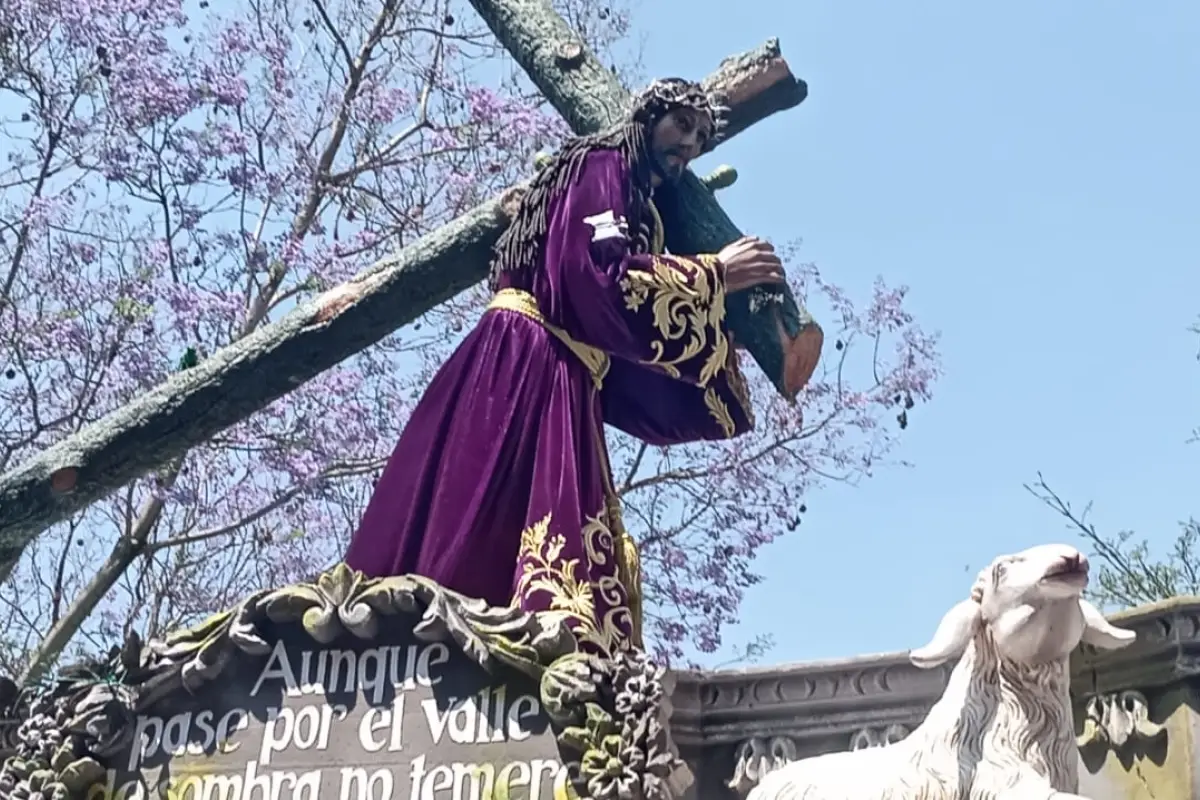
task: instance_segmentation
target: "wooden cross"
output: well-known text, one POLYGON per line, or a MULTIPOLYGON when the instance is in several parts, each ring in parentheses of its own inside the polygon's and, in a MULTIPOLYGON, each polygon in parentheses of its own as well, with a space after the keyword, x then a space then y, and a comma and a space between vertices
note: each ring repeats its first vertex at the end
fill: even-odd
MULTIPOLYGON (((547 0, 470 0, 471 5, 577 135, 596 133, 622 121, 632 100, 615 76, 599 62, 547 0)), ((727 297, 727 318, 731 329, 783 395, 791 400, 813 374, 824 341, 821 329, 795 300, 790 291, 770 292, 759 289, 727 297), (754 298, 769 304, 757 312, 751 308, 754 298)), ((721 91, 734 111, 725 132, 732 136, 767 114, 755 117, 749 109, 765 105, 773 111, 799 104, 807 94, 806 86, 792 76, 774 39, 757 50, 726 60, 718 71, 703 81, 706 88, 721 91)), ((679 254, 714 253, 743 235, 713 198, 713 186, 706 186, 689 171, 679 185, 655 200, 664 221, 667 250, 679 254)))
MULTIPOLYGON (((48 528, 133 480, 146 475, 263 408, 301 384, 378 341, 487 276, 492 246, 507 224, 520 184, 366 269, 350 281, 304 303, 283 318, 226 347, 0 477, 0 581, 5 579, 27 543, 48 528)), ((470 0, 489 26, 577 134, 593 133, 617 122, 627 109, 629 96, 545 0, 470 0)), ((703 83, 724 92, 730 109, 725 130, 726 140, 774 113, 798 105, 806 97, 806 85, 793 76, 774 39, 759 48, 724 61, 703 83)), ((785 301, 756 314, 745 295, 728 298, 728 318, 736 336, 785 395, 793 392, 786 385, 788 348, 809 366, 800 383, 807 381, 822 346, 822 332, 788 294, 785 301)), ((662 208, 668 249, 681 254, 715 252, 741 235, 713 198, 712 190, 688 172, 673 202, 662 208)))

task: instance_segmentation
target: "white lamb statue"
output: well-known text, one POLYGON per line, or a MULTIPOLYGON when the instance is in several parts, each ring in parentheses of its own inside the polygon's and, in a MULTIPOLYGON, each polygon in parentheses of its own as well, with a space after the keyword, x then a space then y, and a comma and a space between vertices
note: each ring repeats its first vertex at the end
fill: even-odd
POLYGON ((1088 582, 1088 561, 1082 553, 1067 545, 1043 545, 996 559, 980 573, 968 598, 945 614, 928 646, 910 652, 912 664, 930 669, 960 656, 942 696, 919 727, 907 739, 889 746, 834 753, 788 763, 765 775, 746 800, 1086 800, 1079 796, 1076 745, 1069 696, 1068 656, 1081 641, 1105 650, 1121 648, 1134 641, 1136 633, 1113 626, 1081 595, 1088 582))

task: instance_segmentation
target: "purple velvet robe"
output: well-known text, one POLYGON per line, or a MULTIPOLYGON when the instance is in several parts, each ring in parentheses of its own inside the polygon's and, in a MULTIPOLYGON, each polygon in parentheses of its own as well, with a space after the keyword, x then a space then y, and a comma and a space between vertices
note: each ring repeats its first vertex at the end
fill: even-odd
POLYGON ((733 437, 753 427, 749 400, 724 323, 724 279, 714 256, 676 257, 651 253, 634 220, 627 227, 605 223, 624 219, 630 176, 625 160, 614 150, 596 150, 589 154, 575 185, 551 199, 543 263, 505 274, 501 294, 524 299, 536 309, 491 308, 431 382, 403 432, 348 549, 346 563, 370 576, 420 573, 453 590, 499 605, 514 603, 528 610, 563 612, 585 650, 604 653, 640 644, 640 585, 618 567, 627 538, 613 490, 603 434, 603 422, 656 445, 733 437), (578 343, 593 356, 591 369, 567 341, 578 343))

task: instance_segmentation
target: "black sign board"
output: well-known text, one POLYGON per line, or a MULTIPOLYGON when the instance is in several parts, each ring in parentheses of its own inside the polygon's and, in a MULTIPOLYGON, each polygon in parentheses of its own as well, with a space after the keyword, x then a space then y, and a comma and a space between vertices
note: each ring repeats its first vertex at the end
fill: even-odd
POLYGON ((319 646, 298 626, 287 626, 267 656, 241 656, 194 695, 168 697, 154 713, 138 715, 131 747, 109 760, 107 779, 90 790, 91 800, 133 800, 138 797, 177 800, 494 800, 502 798, 565 799, 567 776, 533 682, 512 670, 491 676, 449 643, 417 641, 398 619, 368 643, 347 636, 327 648, 319 646))

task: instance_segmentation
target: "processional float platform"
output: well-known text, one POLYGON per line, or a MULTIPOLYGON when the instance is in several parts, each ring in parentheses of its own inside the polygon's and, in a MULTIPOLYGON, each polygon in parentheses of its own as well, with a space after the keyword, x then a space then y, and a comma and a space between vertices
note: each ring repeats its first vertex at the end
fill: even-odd
POLYGON ((0 797, 111 800, 142 798, 201 800, 354 798, 358 800, 489 800, 593 798, 610 800, 666 800, 681 796, 693 779, 668 736, 663 683, 666 672, 637 651, 606 659, 581 653, 561 614, 492 607, 415 575, 370 579, 340 564, 311 582, 260 592, 193 628, 144 643, 132 638, 101 661, 68 668, 40 694, 16 703, 3 734, 8 752, 0 773, 0 797))

